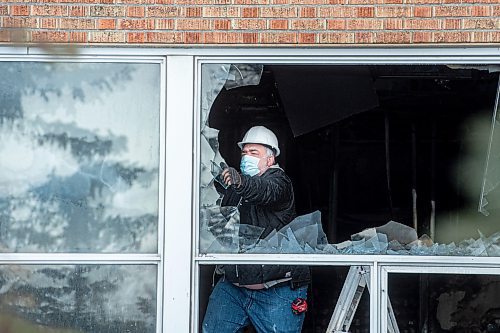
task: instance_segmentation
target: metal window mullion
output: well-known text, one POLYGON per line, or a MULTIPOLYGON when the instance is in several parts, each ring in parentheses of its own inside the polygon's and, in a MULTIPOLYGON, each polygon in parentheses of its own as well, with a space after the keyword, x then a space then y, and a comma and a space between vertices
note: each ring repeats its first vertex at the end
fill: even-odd
POLYGON ((166 175, 165 208, 165 229, 164 234, 165 240, 164 249, 165 253, 164 260, 163 332, 189 332, 190 323, 192 268, 192 226, 193 174, 192 169, 193 163, 193 77, 194 73, 193 56, 167 56, 167 62, 168 70, 166 74, 167 82, 167 89, 166 104, 167 108, 166 119, 166 143, 168 147, 166 151, 165 171, 166 175))
POLYGON ((159 162, 159 179, 158 192, 159 196, 158 207, 158 224, 157 228, 158 232, 158 252, 160 256, 160 260, 157 271, 156 306, 156 332, 163 332, 163 315, 164 273, 165 241, 165 197, 166 187, 165 180, 166 140, 166 70, 166 57, 160 63, 160 88, 159 127, 159 139, 160 143, 159 148, 159 153, 160 157, 159 162))

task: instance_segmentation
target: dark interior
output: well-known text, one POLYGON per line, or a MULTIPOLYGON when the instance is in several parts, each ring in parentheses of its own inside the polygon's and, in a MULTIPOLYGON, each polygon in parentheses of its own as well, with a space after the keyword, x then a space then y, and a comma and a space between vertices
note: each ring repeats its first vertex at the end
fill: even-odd
MULTIPOLYGON (((369 227, 378 226, 392 220, 414 227, 415 222, 418 235, 430 234, 436 242, 445 243, 478 237, 477 230, 490 234, 499 230, 497 193, 493 193, 488 208, 491 214, 487 217, 477 212, 498 82, 498 73, 466 67, 437 65, 309 66, 265 66, 260 84, 221 91, 210 112, 209 126, 220 130, 219 136, 220 152, 230 166, 238 167, 240 155, 236 143, 252 125, 265 125, 277 133, 282 153, 277 160, 293 181, 298 215, 321 210, 323 227, 331 244, 350 239, 350 235, 369 227), (435 233, 430 230, 431 218, 435 220, 435 233)), ((321 306, 310 311, 303 332, 324 332, 333 307, 321 305, 324 300, 314 299, 318 295, 331 295, 334 302, 342 284, 332 283, 339 275, 332 276, 326 268, 313 269, 313 288, 311 302, 321 306)), ((210 266, 202 269, 202 276, 211 281, 210 266)), ((368 328, 368 322, 360 320, 360 332, 368 328)), ((362 319, 369 313, 366 307, 359 310, 362 319)))

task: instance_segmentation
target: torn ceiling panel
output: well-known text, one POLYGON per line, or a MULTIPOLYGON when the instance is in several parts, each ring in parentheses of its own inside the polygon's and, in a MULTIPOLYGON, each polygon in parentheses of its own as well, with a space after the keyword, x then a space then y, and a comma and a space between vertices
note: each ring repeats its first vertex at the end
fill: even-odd
POLYGON ((315 130, 343 119, 351 115, 372 109, 379 105, 377 95, 373 85, 373 81, 368 68, 357 66, 272 66, 272 70, 274 73, 281 100, 291 128, 295 137, 315 130))

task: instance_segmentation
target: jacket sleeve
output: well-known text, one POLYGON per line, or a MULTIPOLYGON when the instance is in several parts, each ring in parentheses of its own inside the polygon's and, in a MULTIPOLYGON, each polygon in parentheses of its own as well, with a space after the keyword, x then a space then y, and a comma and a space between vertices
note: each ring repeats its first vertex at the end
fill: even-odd
POLYGON ((259 205, 270 205, 282 203, 289 200, 292 189, 291 180, 283 173, 279 174, 275 176, 274 174, 266 177, 261 176, 259 177, 256 176, 252 177, 242 175, 243 179, 243 183, 240 188, 235 188, 235 191, 245 200, 252 204, 259 205))

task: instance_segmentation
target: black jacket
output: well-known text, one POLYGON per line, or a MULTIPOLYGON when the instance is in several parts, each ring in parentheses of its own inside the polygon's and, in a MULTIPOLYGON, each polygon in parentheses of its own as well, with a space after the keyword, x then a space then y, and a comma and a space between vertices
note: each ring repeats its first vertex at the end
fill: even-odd
MULTIPOLYGON (((239 202, 240 223, 262 227, 264 230, 260 238, 265 238, 271 231, 281 229, 289 223, 296 217, 294 193, 291 181, 282 169, 278 167, 271 167, 260 176, 251 177, 243 175, 242 185, 238 188, 230 186, 222 200, 222 206, 236 206, 239 202)), ((228 281, 242 285, 258 284, 288 277, 287 273, 291 272, 292 285, 300 286, 308 283, 310 279, 309 268, 305 266, 275 265, 224 265, 225 276, 228 281)))

